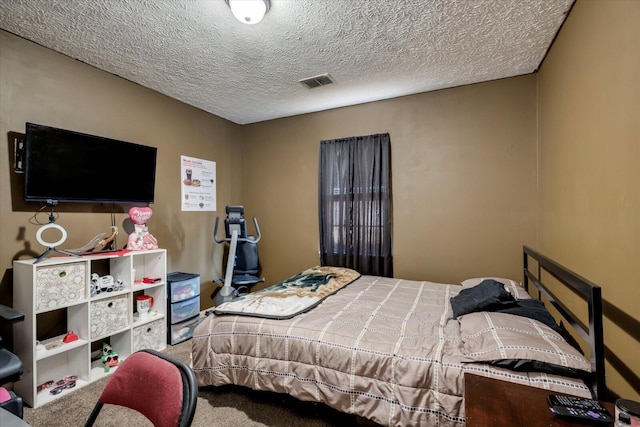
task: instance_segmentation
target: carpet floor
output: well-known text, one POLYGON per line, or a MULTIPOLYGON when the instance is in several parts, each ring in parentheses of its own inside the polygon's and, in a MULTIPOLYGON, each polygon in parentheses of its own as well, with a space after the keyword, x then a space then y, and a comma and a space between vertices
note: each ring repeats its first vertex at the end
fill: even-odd
MULTIPOLYGON (((303 427, 356 426, 369 427, 378 425, 361 418, 341 413, 321 404, 299 401, 287 395, 265 392, 258 392, 241 387, 226 386, 222 387, 206 387, 199 390, 197 407, 192 427, 212 427, 216 426, 235 427, 303 427)), ((52 427, 83 426, 94 406, 108 379, 107 377, 68 394, 52 402, 35 409, 25 407, 23 419, 34 427, 52 427)), ((107 405, 102 410, 95 425, 100 426, 127 427, 152 426, 151 422, 138 413, 127 408, 107 405)), ((175 346, 169 346, 163 351, 188 363, 190 359, 191 341, 187 341, 175 346)))

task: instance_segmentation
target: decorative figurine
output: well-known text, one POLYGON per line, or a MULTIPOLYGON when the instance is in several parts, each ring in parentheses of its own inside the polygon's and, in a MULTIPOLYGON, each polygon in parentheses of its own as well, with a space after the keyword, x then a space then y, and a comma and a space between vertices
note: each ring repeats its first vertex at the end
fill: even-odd
POLYGON ((146 224, 152 215, 152 210, 148 207, 132 207, 129 211, 129 216, 132 222, 134 223, 135 231, 129 235, 127 247, 128 250, 142 250, 157 249, 158 247, 156 238, 149 232, 146 224))
POLYGON ((99 283, 99 275, 96 273, 92 273, 91 277, 90 286, 90 295, 93 297, 99 295, 101 292, 100 284, 99 283))
POLYGON ((103 343, 102 354, 101 359, 104 366, 104 372, 109 373, 111 367, 118 366, 119 362, 118 353, 113 350, 111 346, 107 343, 103 343))
POLYGON ((119 291, 124 289, 124 284, 123 280, 119 279, 116 280, 112 275, 99 276, 97 273, 91 273, 90 291, 91 297, 99 295, 102 292, 106 292, 119 291))

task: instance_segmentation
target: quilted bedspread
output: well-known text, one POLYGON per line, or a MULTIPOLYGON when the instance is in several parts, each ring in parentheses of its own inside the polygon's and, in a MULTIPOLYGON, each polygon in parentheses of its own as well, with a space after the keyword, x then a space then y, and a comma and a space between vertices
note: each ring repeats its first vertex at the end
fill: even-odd
POLYGON ((464 371, 537 387, 590 397, 588 390, 581 381, 540 373, 515 372, 482 364, 463 362, 460 322, 452 317, 450 299, 461 290, 461 286, 369 276, 362 276, 323 301, 314 308, 287 320, 251 317, 242 315, 211 315, 204 319, 195 330, 192 343, 192 363, 199 386, 234 384, 255 389, 289 394, 301 400, 322 402, 340 411, 355 414, 387 426, 449 426, 460 427, 465 425, 464 396, 464 371))

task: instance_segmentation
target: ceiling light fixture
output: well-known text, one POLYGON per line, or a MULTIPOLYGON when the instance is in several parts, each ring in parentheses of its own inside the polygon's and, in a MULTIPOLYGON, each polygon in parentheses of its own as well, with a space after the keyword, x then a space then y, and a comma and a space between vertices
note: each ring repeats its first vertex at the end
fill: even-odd
POLYGON ((270 0, 225 0, 229 6, 234 16, 241 22, 247 24, 256 24, 261 21, 270 8, 270 0))

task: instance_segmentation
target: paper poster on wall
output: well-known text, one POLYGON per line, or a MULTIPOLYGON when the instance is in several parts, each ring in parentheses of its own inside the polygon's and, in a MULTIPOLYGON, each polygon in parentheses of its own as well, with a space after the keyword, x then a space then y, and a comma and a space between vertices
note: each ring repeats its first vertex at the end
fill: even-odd
POLYGON ((182 211, 216 211, 216 162, 185 156, 181 156, 181 199, 182 211))

